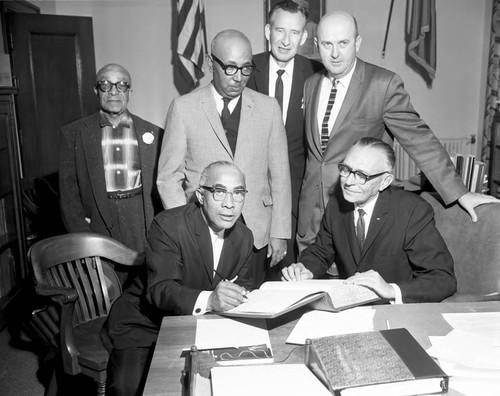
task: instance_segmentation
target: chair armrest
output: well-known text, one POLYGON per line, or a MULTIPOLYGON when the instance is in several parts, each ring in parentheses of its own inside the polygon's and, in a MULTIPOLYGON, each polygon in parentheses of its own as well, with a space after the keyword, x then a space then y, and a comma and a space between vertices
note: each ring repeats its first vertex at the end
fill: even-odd
POLYGON ((39 286, 38 286, 36 288, 36 293, 41 296, 45 297, 49 297, 61 304, 74 303, 78 298, 77 292, 74 288, 64 287, 39 286))

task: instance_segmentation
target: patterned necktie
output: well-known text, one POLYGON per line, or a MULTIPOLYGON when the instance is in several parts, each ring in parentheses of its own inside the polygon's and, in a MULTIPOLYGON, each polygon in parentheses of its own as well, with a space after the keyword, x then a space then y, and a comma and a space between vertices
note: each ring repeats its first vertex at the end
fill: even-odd
POLYGON ((337 92, 337 88, 338 80, 334 79, 332 83, 332 87, 330 93, 328 102, 325 114, 323 119, 321 133, 321 145, 322 153, 324 153, 326 149, 329 139, 329 131, 328 124, 333 106, 334 104, 337 92))
POLYGON ((222 98, 224 103, 223 109, 221 113, 221 120, 224 127, 225 129, 225 124, 226 120, 230 117, 231 114, 229 110, 228 105, 231 99, 229 98, 224 97, 222 98))
POLYGON ((275 89, 275 97, 277 100, 280 106, 282 112, 283 114, 283 83, 282 76, 285 71, 284 69, 281 69, 277 70, 278 77, 276 78, 275 89))
POLYGON ((362 209, 358 209, 358 214, 359 214, 356 226, 356 230, 358 242, 361 249, 362 251, 365 240, 365 224, 363 216, 365 215, 365 211, 362 209))

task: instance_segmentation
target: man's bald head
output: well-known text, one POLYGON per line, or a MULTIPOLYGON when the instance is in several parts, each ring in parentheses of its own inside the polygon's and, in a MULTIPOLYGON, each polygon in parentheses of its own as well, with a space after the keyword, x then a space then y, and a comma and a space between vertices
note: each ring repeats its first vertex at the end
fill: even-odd
POLYGON ((122 75, 127 78, 125 80, 131 85, 132 82, 131 79, 130 73, 122 66, 118 64, 109 63, 100 68, 96 75, 96 82, 106 79, 105 77, 108 73, 113 72, 117 72, 122 74, 122 75))
POLYGON ((251 55, 252 51, 251 44, 248 38, 241 32, 237 30, 230 29, 219 32, 212 41, 211 46, 211 52, 218 57, 223 56, 222 52, 229 46, 238 46, 243 50, 247 50, 251 55))

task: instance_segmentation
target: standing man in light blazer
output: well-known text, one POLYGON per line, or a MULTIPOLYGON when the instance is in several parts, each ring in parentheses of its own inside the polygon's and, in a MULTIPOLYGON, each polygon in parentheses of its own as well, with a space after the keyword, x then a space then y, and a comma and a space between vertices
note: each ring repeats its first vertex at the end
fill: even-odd
POLYGON ((304 174, 306 156, 304 126, 304 110, 303 91, 305 80, 310 76, 323 68, 319 62, 297 55, 297 51, 307 38, 307 32, 305 28, 309 13, 306 7, 291 0, 287 0, 278 3, 270 10, 267 23, 265 27, 265 35, 271 50, 253 56, 256 69, 249 79, 247 86, 259 92, 277 98, 281 106, 287 137, 292 193, 292 238, 288 241, 287 254, 280 265, 286 266, 296 261, 298 251, 296 246, 295 239, 297 227, 299 194, 304 174))
MULTIPOLYGON (((60 145, 59 181, 61 198, 61 208, 64 222, 68 232, 93 232, 112 237, 138 252, 143 252, 146 241, 146 234, 155 214, 161 210, 161 203, 155 183, 159 144, 163 130, 157 126, 130 113, 127 108, 131 92, 132 81, 129 72, 119 64, 107 64, 98 71, 94 90, 99 101, 101 111, 62 127, 60 145)), ((116 267, 122 285, 126 285, 127 269, 116 267)))
POLYGON ((340 11, 327 14, 319 21, 316 40, 326 72, 316 73, 306 81, 304 92, 306 119, 306 133, 308 149, 306 168, 299 204, 299 215, 297 240, 301 251, 313 242, 320 227, 320 222, 334 186, 339 177, 338 165, 343 159, 348 149, 359 139, 366 136, 381 138, 392 143, 393 138, 397 139, 427 177, 447 204, 457 201, 470 214, 473 221, 478 220, 474 208, 481 204, 499 201, 493 197, 469 192, 457 174, 448 154, 428 126, 419 116, 411 104, 409 94, 405 91, 401 78, 393 72, 365 62, 357 57, 361 42, 356 20, 352 15, 340 11))
POLYGON ((168 209, 182 205, 193 199, 201 171, 210 163, 219 160, 232 161, 245 173, 248 193, 242 215, 243 219, 254 235, 255 277, 258 287, 265 280, 265 258, 271 258, 269 265, 273 266, 284 258, 286 251, 287 241, 291 236, 291 191, 286 136, 279 105, 275 99, 246 88, 247 81, 254 69, 250 42, 244 34, 235 30, 227 30, 218 33, 212 42, 208 65, 213 73, 213 80, 211 84, 174 100, 168 110, 165 136, 161 150, 157 183, 164 207, 168 209))

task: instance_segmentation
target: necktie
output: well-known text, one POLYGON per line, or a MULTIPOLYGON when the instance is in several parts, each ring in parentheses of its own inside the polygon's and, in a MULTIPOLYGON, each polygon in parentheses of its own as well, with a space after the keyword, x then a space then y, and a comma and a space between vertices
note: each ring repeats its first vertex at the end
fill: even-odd
POLYGON ((224 127, 225 129, 225 121, 229 118, 231 114, 229 110, 228 105, 231 99, 223 97, 223 100, 224 104, 223 109, 221 113, 221 120, 224 127))
POLYGON ((278 75, 276 79, 275 88, 275 97, 277 100, 280 106, 282 112, 283 114, 283 83, 282 76, 285 71, 284 69, 280 69, 276 71, 278 75))
POLYGON ((323 119, 321 133, 321 147, 323 154, 326 149, 329 139, 329 131, 328 124, 331 113, 335 100, 337 92, 337 88, 338 80, 334 79, 332 83, 332 87, 330 93, 328 102, 325 114, 323 119))
POLYGON ((358 209, 358 214, 359 214, 356 226, 357 240, 358 238, 359 245, 362 251, 365 240, 365 224, 364 219, 363 217, 365 213, 363 209, 358 209))

